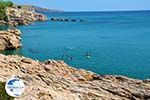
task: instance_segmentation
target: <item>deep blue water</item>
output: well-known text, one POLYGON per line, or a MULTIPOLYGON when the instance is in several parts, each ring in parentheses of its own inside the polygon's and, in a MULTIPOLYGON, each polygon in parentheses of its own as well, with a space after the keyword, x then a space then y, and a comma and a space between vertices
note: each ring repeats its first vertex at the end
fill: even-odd
POLYGON ((73 67, 87 69, 95 72, 99 74, 108 74, 123 75, 134 78, 143 79, 150 78, 150 11, 138 11, 136 12, 76 12, 54 13, 46 13, 50 19, 52 17, 69 18, 82 19, 86 22, 53 22, 49 21, 43 22, 37 22, 31 25, 27 26, 19 26, 18 28, 22 30, 22 40, 23 48, 19 50, 11 51, 7 51, 1 52, 7 54, 19 54, 36 59, 43 61, 47 59, 63 60, 73 67), (90 55, 89 59, 86 55, 90 55))

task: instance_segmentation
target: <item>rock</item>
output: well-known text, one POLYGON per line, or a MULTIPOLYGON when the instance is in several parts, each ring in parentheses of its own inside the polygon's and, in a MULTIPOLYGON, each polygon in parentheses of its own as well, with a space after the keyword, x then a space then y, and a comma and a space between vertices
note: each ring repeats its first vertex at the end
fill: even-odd
POLYGON ((55 21, 55 18, 51 18, 51 21, 55 21))
MULTIPOLYGON (((37 13, 33 10, 31 11, 19 8, 7 8, 6 13, 6 14, 8 18, 8 22, 5 24, 14 25, 26 25, 30 24, 35 21, 46 21, 48 19, 47 16, 43 15, 44 14, 37 13)), ((0 22, 0 23, 4 23, 5 22, 0 22)))
POLYGON ((28 58, 25 58, 21 60, 22 62, 30 64, 32 63, 32 60, 28 58))
POLYGON ((65 19, 66 22, 70 21, 68 20, 70 19, 65 19))
POLYGON ((84 22, 84 20, 80 20, 72 19, 60 18, 52 18, 49 20, 54 21, 59 21, 63 22, 61 21, 68 22, 84 22))
POLYGON ((44 15, 39 13, 35 13, 35 16, 34 14, 36 21, 46 21, 48 19, 47 16, 44 15))
POLYGON ((16 29, 11 29, 13 30, 8 29, 7 31, 0 31, 0 50, 1 50, 16 49, 21 47, 22 46, 21 41, 21 36, 20 38, 21 33, 20 30, 16 29))
POLYGON ((7 23, 6 21, 0 20, 0 25, 3 25, 7 23))
POLYGON ((78 20, 72 19, 71 20, 72 22, 76 22, 78 20))
MULTIPOLYGON (((36 100, 146 100, 150 99, 150 84, 149 80, 145 80, 145 81, 133 79, 121 76, 113 76, 109 75, 103 76, 98 75, 92 72, 87 71, 82 69, 83 70, 78 70, 71 67, 62 61, 49 60, 45 62, 41 62, 32 60, 33 59, 17 56, 11 55, 7 56, 0 54, 0 83, 5 83, 10 77, 15 76, 19 77, 20 78, 25 82, 26 86, 25 90, 22 96, 18 98, 14 98, 14 100, 31 100, 29 99, 36 100)), ((5 89, 0 89, 0 91, 4 90, 5 89)))

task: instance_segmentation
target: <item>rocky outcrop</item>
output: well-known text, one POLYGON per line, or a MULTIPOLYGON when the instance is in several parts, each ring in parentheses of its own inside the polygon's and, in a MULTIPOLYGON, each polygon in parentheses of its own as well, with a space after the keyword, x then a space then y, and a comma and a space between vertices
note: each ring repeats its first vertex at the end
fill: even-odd
POLYGON ((0 20, 0 25, 8 24, 7 23, 7 22, 3 20, 0 20))
POLYGON ((49 20, 54 21, 67 22, 86 22, 84 20, 80 19, 76 19, 64 18, 52 18, 49 20))
MULTIPOLYGON (((36 12, 32 10, 32 11, 25 10, 17 8, 7 8, 6 13, 7 17, 7 21, 1 20, 0 21, 0 25, 6 24, 15 26, 18 25, 26 25, 30 24, 35 21, 43 21, 47 20, 47 17, 45 15, 38 13, 36 13, 36 12)), ((0 31, 0 50, 16 49, 21 47, 21 36, 20 38, 21 32, 17 29, 12 29, 14 30, 0 31)))
POLYGON ((146 100, 150 99, 150 81, 146 80, 145 81, 132 79, 121 76, 100 76, 88 71, 84 70, 78 70, 71 67, 66 64, 62 61, 59 61, 49 60, 45 62, 40 62, 36 60, 32 60, 32 59, 13 55, 11 56, 0 55, 0 81, 1 83, 5 83, 10 77, 14 77, 15 76, 21 78, 25 83, 26 87, 24 93, 21 97, 17 98, 14 98, 14 100, 146 100))
POLYGON ((16 29, 11 29, 13 30, 8 29, 7 31, 0 31, 0 50, 1 50, 16 49, 21 47, 21 36, 20 38, 21 33, 20 30, 16 29))
POLYGON ((7 9, 6 13, 8 20, 7 24, 12 25, 26 25, 30 24, 35 21, 43 21, 47 20, 47 16, 43 15, 44 14, 36 13, 36 12, 32 10, 33 11, 26 10, 19 8, 14 8, 16 7, 12 8, 7 8, 7 9))

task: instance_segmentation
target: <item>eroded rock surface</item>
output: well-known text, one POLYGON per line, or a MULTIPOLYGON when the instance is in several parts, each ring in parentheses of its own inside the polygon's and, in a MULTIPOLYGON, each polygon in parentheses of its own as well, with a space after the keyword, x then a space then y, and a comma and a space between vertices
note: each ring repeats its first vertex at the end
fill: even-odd
POLYGON ((20 30, 16 29, 11 29, 13 30, 8 29, 7 31, 0 31, 0 50, 1 50, 16 49, 21 47, 22 46, 21 43, 21 36, 20 38, 21 34, 20 30))
POLYGON ((43 63, 36 60, 31 60, 33 59, 17 56, 7 56, 0 54, 0 82, 5 82, 10 78, 16 76, 24 80, 26 87, 24 93, 21 97, 17 98, 14 99, 17 100, 146 100, 150 99, 150 81, 145 81, 132 79, 121 76, 100 76, 88 71, 84 70, 78 70, 71 67, 66 64, 62 61, 59 61, 49 60, 43 63))
POLYGON ((11 25, 26 25, 30 24, 35 21, 46 21, 47 20, 47 16, 44 15, 36 12, 33 10, 31 11, 19 8, 7 8, 6 14, 8 19, 8 22, 0 21, 1 24, 4 23, 11 25))

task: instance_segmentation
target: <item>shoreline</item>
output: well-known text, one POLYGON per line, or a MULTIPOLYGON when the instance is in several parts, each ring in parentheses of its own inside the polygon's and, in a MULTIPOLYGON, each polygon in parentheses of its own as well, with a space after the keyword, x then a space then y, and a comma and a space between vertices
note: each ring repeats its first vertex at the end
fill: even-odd
POLYGON ((145 100, 150 98, 150 80, 140 80, 129 78, 123 76, 109 75, 101 76, 83 69, 76 69, 71 67, 62 61, 48 60, 44 62, 40 62, 37 60, 32 60, 32 59, 21 56, 15 55, 10 55, 6 56, 2 54, 0 54, 0 65, 1 71, 0 76, 0 81, 1 83, 5 83, 9 78, 14 77, 18 77, 24 81, 26 85, 26 88, 24 94, 19 98, 14 98, 14 100, 28 100, 29 98, 33 100, 58 100, 59 98, 67 100, 75 100, 73 99, 80 100, 86 100, 93 99, 100 100, 98 99, 109 100, 113 99, 116 100, 132 100, 130 99, 137 100, 145 100))
POLYGON ((9 28, 8 29, 4 31, 0 31, 0 50, 13 50, 19 48, 23 47, 22 46, 21 41, 21 31, 15 27, 18 25, 28 25, 34 22, 39 21, 44 21, 48 20, 47 16, 36 12, 35 13, 34 9, 30 11, 31 10, 25 10, 20 8, 14 7, 9 7, 6 9, 6 13, 8 21, 2 20, 0 20, 0 25, 9 25, 9 28))
MULTIPOLYGON (((76 69, 66 64, 65 62, 61 61, 52 60, 48 60, 44 62, 40 62, 37 60, 32 60, 32 59, 21 56, 15 55, 7 55, 0 54, 0 65, 1 71, 0 76, 0 81, 1 83, 5 83, 8 79, 15 76, 20 78, 25 81, 26 87, 25 91, 22 97, 18 98, 14 98, 14 100, 26 100, 30 99, 35 100, 43 100, 41 99, 50 100, 56 100, 60 99, 71 100, 77 99, 75 100, 88 100, 92 99, 101 100, 99 99, 105 100, 109 100, 113 99, 118 100, 132 100, 130 99, 137 100, 141 100, 150 99, 150 80, 141 80, 129 78, 123 76, 117 75, 106 75, 102 76, 86 70, 82 69, 76 69)), ((5 35, 0 34, 2 38, 7 37, 6 32, 10 36, 8 40, 7 39, 1 40, 5 42, 1 44, 7 43, 6 44, 2 50, 11 49, 16 49, 16 48, 21 47, 21 40, 20 36, 21 32, 15 31, 17 32, 11 32, 14 30, 8 30, 10 31, 5 31, 1 32, 5 35), (10 42, 15 42, 13 38, 17 38, 17 45, 16 47, 16 42, 14 46, 15 48, 11 48, 13 47, 8 48, 12 43, 10 42)), ((26 22, 25 23, 22 19, 20 23, 21 23, 26 26, 26 22)), ((19 25, 17 24, 12 24, 15 25, 19 25)), ((17 12, 19 11, 15 11, 13 12, 17 12)), ((32 21, 28 21, 31 22, 32 24, 32 21)), ((45 18, 47 17, 42 17, 45 18)), ((37 20, 32 20, 35 21, 37 20)))
MULTIPOLYGON (((2 44, 5 44, 5 46, 4 47, 2 47, 2 49, 0 48, 0 50, 6 51, 5 50, 14 50, 22 47, 22 44, 21 44, 21 35, 22 34, 20 30, 15 28, 15 27, 13 27, 14 29, 8 29, 6 31, 0 31, 1 33, 1 37, 4 38, 5 36, 3 36, 3 34, 9 34, 10 37, 7 39, 7 41, 5 41, 6 42, 6 44, 3 41, 2 44), (11 45, 9 46, 9 44, 7 44, 7 42, 10 43, 10 42, 8 42, 8 41, 12 41, 14 38, 11 39, 11 37, 13 35, 16 35, 12 37, 15 37, 17 40, 13 41, 11 44, 12 44, 12 46, 11 45), (17 43, 15 43, 16 45, 13 46, 13 42, 17 41, 17 43), (7 46, 8 46, 8 47, 7 46)), ((16 17, 16 15, 15 14, 17 14, 17 16, 20 16, 21 17, 20 14, 26 13, 25 14, 28 13, 28 11, 26 10, 25 11, 23 9, 19 9, 15 7, 15 8, 8 8, 7 13, 7 15, 12 17, 16 17), (15 13, 12 13, 12 15, 10 15, 10 12, 12 12, 12 11, 15 13), (18 13, 19 11, 21 11, 21 13, 18 13), (13 16, 12 15, 13 15, 13 16)), ((33 17, 34 16, 34 14, 38 14, 41 15, 42 18, 42 20, 37 18, 36 20, 33 20, 31 22, 27 24, 27 23, 24 23, 22 25, 29 25, 32 24, 33 22, 36 22, 36 21, 47 21, 48 19, 46 15, 43 15, 43 14, 35 12, 33 8, 32 11, 29 11, 29 16, 28 17, 33 17)), ((52 20, 52 21, 57 21, 58 20, 59 21, 59 20, 62 20, 63 21, 64 20, 65 21, 65 19, 62 18, 56 18, 54 17, 54 18, 53 17, 50 20, 52 20)), ((10 22, 7 23, 6 21, 6 26, 8 24, 8 25, 12 25, 12 24, 10 24, 10 22)), ((113 75, 113 76, 123 76, 123 75, 113 75)), ((2 20, 0 20, 1 22, 4 22, 2 20)), ((70 21, 67 19, 67 21, 70 21)), ((16 23, 18 23, 17 20, 16 23)), ((19 25, 19 24, 16 24, 16 25, 19 25)), ((135 79, 135 78, 132 78, 132 79, 135 79)), ((5 38, 4 40, 6 40, 5 38)), ((141 80, 140 78, 139 80, 141 80)), ((142 80, 144 80, 143 78, 142 80)), ((128 77, 128 76, 125 76, 128 77)), ((1 46, 3 46, 1 45, 1 46)), ((53 13, 53 12, 52 13, 53 13)), ((71 20, 71 19, 70 19, 71 20)), ((75 20, 75 19, 74 20, 75 20)), ((131 78, 131 77, 130 78, 131 78)))

